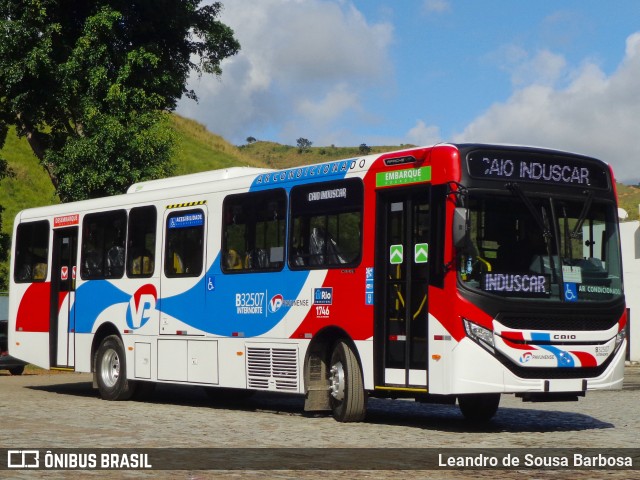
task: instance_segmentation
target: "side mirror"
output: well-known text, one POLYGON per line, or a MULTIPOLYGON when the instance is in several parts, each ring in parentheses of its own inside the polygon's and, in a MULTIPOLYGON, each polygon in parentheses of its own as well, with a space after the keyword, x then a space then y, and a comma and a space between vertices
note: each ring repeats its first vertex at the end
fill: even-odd
POLYGON ((456 248, 461 248, 465 246, 467 239, 467 235, 469 228, 469 224, 468 209, 463 207, 456 207, 454 212, 453 223, 453 243, 456 248))

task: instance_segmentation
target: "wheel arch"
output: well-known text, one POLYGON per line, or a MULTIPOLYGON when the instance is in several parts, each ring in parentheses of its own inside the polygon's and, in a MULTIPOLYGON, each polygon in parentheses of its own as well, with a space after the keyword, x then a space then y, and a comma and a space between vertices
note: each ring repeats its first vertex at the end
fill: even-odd
POLYGON ((334 326, 329 326, 319 331, 312 339, 307 350, 304 361, 303 374, 305 397, 305 411, 326 411, 331 410, 329 395, 329 365, 333 350, 337 342, 342 341, 348 344, 356 356, 360 370, 362 371, 362 362, 359 351, 350 335, 344 329, 334 326))
POLYGON ((117 335, 122 341, 122 337, 119 331, 115 325, 109 322, 105 322, 107 323, 102 324, 95 333, 92 341, 91 350, 91 372, 94 373, 94 387, 98 388, 95 377, 96 370, 95 365, 95 356, 98 349, 105 338, 112 335, 117 335))

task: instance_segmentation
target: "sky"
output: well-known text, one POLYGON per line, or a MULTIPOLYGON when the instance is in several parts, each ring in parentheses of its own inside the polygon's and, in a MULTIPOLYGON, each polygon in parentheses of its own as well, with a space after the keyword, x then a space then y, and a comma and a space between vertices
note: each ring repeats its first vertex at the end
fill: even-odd
POLYGON ((594 156, 610 163, 618 180, 627 183, 640 183, 640 2, 634 0, 390 0, 221 0, 224 8, 219 19, 233 29, 241 47, 240 53, 222 62, 222 76, 191 76, 188 87, 194 89, 199 98, 198 103, 185 98, 178 103, 177 113, 203 123, 210 130, 236 145, 245 144, 248 137, 294 146, 300 136, 312 141, 314 146, 401 145, 429 145, 440 142, 473 142, 519 144, 555 148, 594 156))

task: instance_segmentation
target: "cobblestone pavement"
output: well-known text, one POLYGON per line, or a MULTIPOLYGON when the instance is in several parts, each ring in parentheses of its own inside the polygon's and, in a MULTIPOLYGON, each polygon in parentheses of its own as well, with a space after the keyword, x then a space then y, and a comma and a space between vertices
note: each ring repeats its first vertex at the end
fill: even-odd
MULTIPOLYGON (((210 400, 200 388, 159 385, 150 403, 101 401, 91 386, 91 376, 87 374, 51 374, 11 376, 0 373, 0 448, 170 448, 327 448, 464 448, 551 449, 604 448, 638 448, 640 432, 640 366, 627 366, 624 390, 611 392, 591 392, 577 402, 559 403, 524 403, 510 395, 503 395, 500 409, 492 422, 484 426, 473 426, 465 421, 456 406, 428 405, 410 401, 370 399, 366 423, 341 424, 324 415, 304 415, 302 398, 260 392, 247 401, 231 405, 210 400)), ((184 478, 188 479, 233 478, 532 478, 546 479, 557 476, 559 472, 548 470, 503 470, 353 471, 341 472, 339 463, 332 471, 226 471, 80 472, 0 472, 0 478, 53 478, 122 478, 123 474, 132 478, 184 478)), ((640 478, 639 471, 601 470, 562 471, 563 478, 640 478)))

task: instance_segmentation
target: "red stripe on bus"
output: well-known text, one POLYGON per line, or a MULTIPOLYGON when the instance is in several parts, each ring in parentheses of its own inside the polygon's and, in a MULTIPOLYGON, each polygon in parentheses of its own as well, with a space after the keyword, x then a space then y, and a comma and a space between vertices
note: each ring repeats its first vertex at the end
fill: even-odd
POLYGON ((50 283, 44 282, 42 283, 34 283, 29 286, 22 298, 18 309, 16 321, 16 330, 27 332, 48 332, 50 321, 50 283))

